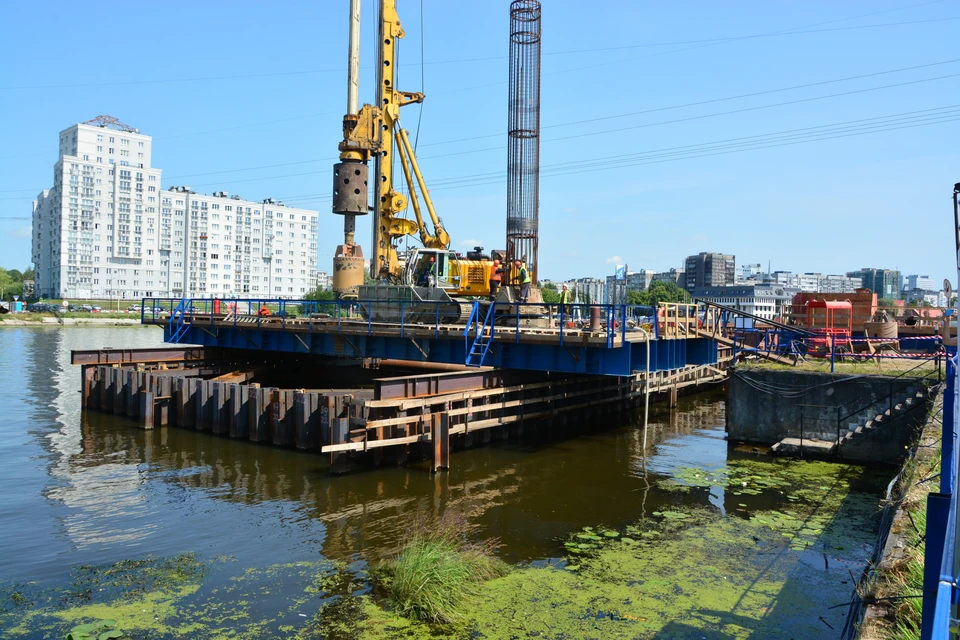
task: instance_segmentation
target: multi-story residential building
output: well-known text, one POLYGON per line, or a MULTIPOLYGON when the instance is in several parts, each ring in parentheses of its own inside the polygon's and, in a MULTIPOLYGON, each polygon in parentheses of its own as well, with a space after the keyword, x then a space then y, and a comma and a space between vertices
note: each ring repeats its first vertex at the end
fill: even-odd
POLYGON ((606 286, 607 304, 626 304, 628 291, 645 291, 650 285, 656 275, 655 271, 647 269, 642 269, 635 272, 626 272, 624 280, 617 280, 615 276, 607 276, 606 281, 606 286))
POLYGON ((60 156, 55 166, 53 188, 41 193, 33 205, 33 254, 37 294, 44 297, 87 298, 99 299, 162 296, 298 298, 311 291, 315 279, 319 212, 285 206, 269 199, 254 203, 219 191, 212 196, 199 194, 187 187, 174 187, 161 193, 161 170, 151 166, 152 138, 109 117, 102 117, 69 128, 60 133, 60 156))
POLYGON ((599 304, 605 300, 605 284, 603 280, 596 278, 586 277, 573 280, 576 299, 579 303, 599 304))
POLYGON ((733 285, 735 281, 735 255, 716 253, 702 252, 697 255, 687 257, 685 263, 685 287, 690 292, 699 287, 715 287, 729 285, 733 285))
POLYGON ((160 285, 160 274, 169 259, 169 252, 161 250, 158 204, 161 170, 151 166, 151 138, 111 118, 102 117, 60 131, 58 159, 54 166, 54 186, 40 193, 33 205, 32 255, 35 267, 36 293, 44 297, 121 297, 136 298, 167 293, 160 285))
POLYGON ((323 290, 330 290, 332 287, 332 278, 327 271, 317 271, 312 286, 313 289, 319 288, 323 290))
POLYGON ((681 288, 685 288, 686 281, 684 269, 671 268, 667 271, 657 273, 652 277, 652 282, 671 282, 681 288))
POLYGON ((862 286, 869 289, 875 293, 881 298, 897 300, 902 298, 901 292, 903 288, 901 273, 897 270, 870 268, 863 268, 857 271, 849 272, 846 275, 853 278, 861 278, 862 282, 862 286))
POLYGON ((820 284, 819 293, 853 293, 864 286, 860 277, 854 277, 838 275, 825 275, 820 278, 820 284))
POLYGON ((909 275, 904 278, 903 285, 903 290, 906 291, 918 290, 935 291, 939 289, 939 284, 935 282, 933 278, 927 275, 909 275))

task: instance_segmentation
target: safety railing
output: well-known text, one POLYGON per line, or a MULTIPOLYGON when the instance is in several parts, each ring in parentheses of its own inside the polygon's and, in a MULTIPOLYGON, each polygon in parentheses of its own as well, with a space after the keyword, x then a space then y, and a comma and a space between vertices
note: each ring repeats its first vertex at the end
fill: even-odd
POLYGON ((925 542, 921 635, 922 640, 957 638, 957 624, 958 580, 960 576, 960 555, 957 550, 960 537, 960 521, 958 517, 958 495, 956 490, 958 473, 958 457, 957 436, 959 431, 960 406, 957 359, 955 355, 947 360, 942 420, 940 488, 938 492, 928 494, 925 542))
MULTIPOLYGON (((167 324, 171 335, 180 338, 190 325, 208 326, 263 327, 286 330, 291 322, 298 331, 328 330, 335 323, 337 333, 346 330, 355 335, 358 329, 371 336, 385 329, 398 330, 401 337, 422 336, 425 331, 438 338, 454 329, 460 332, 471 322, 470 312, 476 307, 485 322, 491 304, 485 300, 467 301, 425 301, 405 299, 377 300, 319 300, 262 298, 233 299, 195 298, 146 298, 142 300, 141 322, 149 324, 167 324)), ((697 305, 666 303, 659 306, 531 303, 515 304, 498 303, 489 321, 497 327, 498 340, 520 341, 525 334, 555 335, 560 345, 566 344, 574 333, 576 345, 582 345, 584 335, 602 339, 607 348, 616 348, 632 340, 689 338, 712 335, 714 324, 706 325, 703 312, 698 315, 697 305)))
POLYGON ((830 361, 831 371, 835 371, 837 361, 858 361, 891 359, 926 360, 944 352, 941 336, 906 336, 894 338, 852 338, 847 332, 808 335, 782 328, 741 328, 728 326, 725 331, 720 332, 733 340, 733 347, 736 354, 780 355, 792 355, 802 358, 814 358, 830 361))

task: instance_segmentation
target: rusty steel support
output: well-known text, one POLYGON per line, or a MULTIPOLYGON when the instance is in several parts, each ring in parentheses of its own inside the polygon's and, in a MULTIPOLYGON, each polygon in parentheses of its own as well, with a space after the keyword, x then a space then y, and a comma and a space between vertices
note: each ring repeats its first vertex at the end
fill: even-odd
POLYGON ((222 355, 221 350, 216 348, 202 347, 166 347, 146 349, 112 349, 108 348, 93 350, 71 350, 71 365, 82 365, 97 364, 102 365, 173 362, 188 362, 219 359, 222 355))
POLYGON ((504 384, 505 371, 494 369, 473 369, 463 372, 423 374, 412 376, 401 376, 374 380, 374 399, 381 400, 416 397, 498 387, 504 384))

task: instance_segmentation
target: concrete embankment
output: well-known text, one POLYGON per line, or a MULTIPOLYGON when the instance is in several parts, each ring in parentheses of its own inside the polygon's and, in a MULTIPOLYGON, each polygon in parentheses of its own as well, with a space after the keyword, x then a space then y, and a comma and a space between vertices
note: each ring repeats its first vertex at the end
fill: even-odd
POLYGON ((775 444, 779 453, 790 455, 807 454, 870 462, 896 462, 904 456, 925 416, 922 407, 927 400, 926 391, 930 380, 921 377, 837 374, 739 367, 731 373, 728 388, 727 419, 728 438, 732 441, 775 444))

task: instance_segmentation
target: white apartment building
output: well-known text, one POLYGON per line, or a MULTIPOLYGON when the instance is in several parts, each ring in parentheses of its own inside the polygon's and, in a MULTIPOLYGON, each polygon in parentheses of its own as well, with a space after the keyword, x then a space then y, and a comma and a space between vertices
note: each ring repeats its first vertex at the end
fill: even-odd
POLYGON ((110 117, 104 116, 62 130, 53 188, 42 192, 33 204, 32 249, 37 295, 50 298, 131 299, 146 297, 230 297, 299 298, 311 291, 316 268, 318 212, 288 207, 269 199, 256 203, 218 193, 213 196, 200 195, 184 186, 161 192, 161 170, 151 166, 152 138, 110 117))
POLYGON ((161 195, 161 219, 172 228, 173 257, 168 283, 173 296, 206 297, 301 298, 315 288, 318 233, 318 212, 286 206, 269 198, 257 203, 219 191, 210 196, 196 193, 187 186, 170 188, 161 195))
POLYGON ((161 171, 151 167, 151 138, 121 123, 102 118, 60 131, 58 159, 54 166, 54 187, 42 192, 33 204, 32 250, 37 294, 44 297, 102 298, 114 297, 136 298, 164 293, 157 286, 156 272, 165 258, 161 256, 158 211, 158 199, 161 171))

